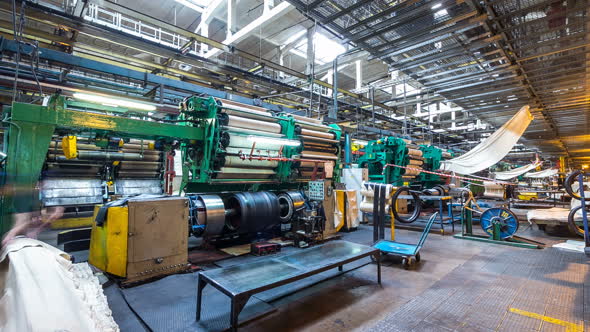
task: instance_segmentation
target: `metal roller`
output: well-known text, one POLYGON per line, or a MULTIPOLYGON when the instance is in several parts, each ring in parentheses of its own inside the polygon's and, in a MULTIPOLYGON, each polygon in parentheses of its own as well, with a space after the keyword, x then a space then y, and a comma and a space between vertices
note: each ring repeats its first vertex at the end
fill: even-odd
POLYGON ((138 153, 116 152, 90 151, 78 151, 78 155, 77 158, 83 160, 103 160, 120 161, 129 160, 134 161, 149 160, 154 161, 159 159, 159 155, 154 156, 150 156, 142 155, 138 153))
POLYGON ((230 167, 263 168, 276 168, 278 165, 278 161, 263 160, 251 159, 242 159, 237 156, 224 156, 222 164, 225 167, 230 167))
POLYGON ((320 119, 312 118, 294 114, 290 114, 293 118, 299 121, 315 123, 316 124, 322 124, 322 120, 320 119))
POLYGON ((282 146, 280 143, 274 143, 271 141, 266 140, 262 141, 257 141, 256 136, 247 136, 234 134, 225 132, 223 140, 226 140, 225 146, 245 148, 249 150, 244 152, 249 154, 249 151, 254 145, 255 149, 259 149, 280 150, 282 146))
MULTIPOLYGON (((332 141, 335 137, 335 134, 332 132, 325 132, 301 128, 300 130, 300 134, 306 136, 310 136, 327 139, 332 139, 332 141)), ((333 128, 325 126, 328 128, 331 129, 333 128)))
POLYGON ((303 158, 318 159, 322 159, 337 160, 338 156, 333 154, 322 152, 312 152, 304 150, 305 151, 302 151, 301 155, 303 158))
POLYGON ((193 234, 198 235, 202 232, 204 234, 210 236, 220 235, 224 228, 226 211, 224 203, 220 196, 216 195, 203 195, 195 196, 192 195, 188 196, 190 205, 190 215, 193 234), (201 229, 201 231, 196 230, 201 229))
POLYGON ((272 118, 272 114, 267 110, 263 108, 245 104, 223 99, 217 99, 219 105, 223 113, 251 118, 254 118, 262 120, 272 118))
POLYGON ((326 153, 334 155, 338 152, 338 148, 336 147, 326 147, 310 146, 304 145, 304 150, 310 152, 314 152, 326 153))
MULTIPOLYGON (((307 170, 301 170, 300 173, 302 178, 304 178, 308 179, 313 177, 314 170, 305 171, 307 170)), ((323 169, 319 168, 316 171, 316 176, 320 176, 323 172, 323 169)))
POLYGON ((246 118, 233 115, 228 115, 227 121, 222 124, 231 127, 243 128, 248 129, 268 132, 277 134, 281 133, 281 125, 277 123, 246 118))
POLYGON ((289 221, 292 217, 294 213, 304 207, 305 199, 302 193, 298 191, 289 191, 278 195, 278 200, 280 208, 280 212, 279 217, 281 222, 285 223, 289 221))
POLYGON ((263 231, 269 226, 280 223, 280 209, 278 197, 274 193, 264 191, 260 192, 243 192, 234 194, 227 199, 227 208, 233 212, 230 214, 226 214, 225 226, 232 231, 255 233, 263 231))
POLYGON ((261 156, 264 157, 277 157, 280 155, 279 150, 269 149, 260 149, 256 148, 252 151, 253 150, 250 148, 232 147, 228 147, 224 149, 228 155, 238 155, 243 154, 248 155, 252 154, 253 157, 261 156))
MULTIPOLYGON (((76 147, 79 150, 100 150, 101 148, 97 146, 92 144, 88 144, 77 142, 76 147)), ((62 142, 51 141, 49 147, 53 149, 54 148, 56 148, 61 150, 62 146, 62 142)))
POLYGON ((275 170, 263 168, 257 169, 247 168, 243 168, 221 167, 215 174, 217 179, 266 179, 276 174, 275 170))
POLYGON ((235 134, 235 133, 244 135, 245 134, 249 135, 264 136, 268 137, 285 138, 286 136, 282 134, 278 134, 269 132, 262 131, 243 128, 234 127, 226 126, 222 126, 221 129, 235 134))
POLYGON ((144 177, 155 178, 160 176, 160 172, 158 171, 154 172, 146 171, 136 171, 138 170, 130 171, 124 171, 122 170, 118 172, 118 176, 121 178, 137 178, 144 177))

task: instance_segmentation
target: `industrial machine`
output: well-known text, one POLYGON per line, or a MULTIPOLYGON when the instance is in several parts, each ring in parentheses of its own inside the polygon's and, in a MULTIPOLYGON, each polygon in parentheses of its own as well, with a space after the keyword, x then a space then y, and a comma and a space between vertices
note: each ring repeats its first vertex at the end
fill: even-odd
POLYGON ((365 149, 365 154, 359 158, 358 164, 363 168, 368 168, 369 172, 369 180, 372 182, 392 184, 396 186, 409 185, 418 185, 420 189, 427 189, 445 183, 438 175, 421 172, 421 170, 431 171, 435 171, 439 169, 441 160, 452 158, 452 153, 434 146, 413 144, 412 140, 390 136, 376 140, 370 141, 365 149))
MULTIPOLYGON (((285 113, 273 113, 263 108, 210 97, 187 97, 180 105, 180 113, 158 118, 144 111, 117 109, 107 105, 86 103, 82 109, 77 101, 57 95, 51 98, 46 106, 16 103, 10 109, 10 130, 8 136, 7 183, 14 188, 35 188, 40 178, 42 204, 66 206, 66 213, 89 215, 95 205, 105 204, 109 209, 132 206, 130 197, 139 194, 152 194, 151 201, 154 206, 164 197, 157 197, 170 188, 171 156, 180 152, 182 160, 182 178, 181 187, 186 205, 185 229, 194 236, 203 236, 210 243, 279 235, 290 237, 303 246, 333 231, 332 223, 324 222, 332 217, 334 202, 332 190, 340 175, 340 128, 336 125, 323 125, 321 121, 285 113)), ((106 218, 102 225, 93 225, 91 263, 107 268, 104 262, 110 258, 98 252, 106 252, 114 234, 109 228, 118 229, 123 220, 106 218)), ((1 208, 0 230, 3 234, 10 225, 10 215, 15 211, 14 196, 8 196, 1 208)), ((185 213, 183 208, 167 212, 172 218, 185 213)), ((142 258, 156 260, 162 255, 154 253, 142 258)), ((167 243, 160 243, 160 247, 180 245, 171 240, 167 243)), ((163 230, 154 228, 143 231, 159 233, 163 230)), ((35 200, 36 194, 32 191, 27 199, 35 200)), ((134 218, 129 210, 127 224, 134 218)), ((144 271, 143 277, 154 275, 144 271)))

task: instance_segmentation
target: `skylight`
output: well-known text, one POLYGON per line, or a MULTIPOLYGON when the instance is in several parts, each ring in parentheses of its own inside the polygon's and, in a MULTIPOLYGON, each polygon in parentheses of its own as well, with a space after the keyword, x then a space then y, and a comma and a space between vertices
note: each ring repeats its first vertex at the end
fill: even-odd
MULTIPOLYGON (((344 46, 322 34, 317 33, 314 34, 315 54, 315 61, 320 64, 324 64, 332 61, 339 55, 345 52, 346 50, 344 46)), ((291 52, 304 58, 307 58, 307 39, 302 39, 291 51, 291 52)))

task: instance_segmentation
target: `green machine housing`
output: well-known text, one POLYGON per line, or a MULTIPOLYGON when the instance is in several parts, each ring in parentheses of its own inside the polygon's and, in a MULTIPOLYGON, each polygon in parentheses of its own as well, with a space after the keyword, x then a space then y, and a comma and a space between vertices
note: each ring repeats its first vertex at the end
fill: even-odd
POLYGON ((452 157, 452 152, 429 145, 414 145, 410 140, 392 136, 388 136, 377 140, 369 141, 365 149, 365 153, 358 161, 360 167, 367 168, 369 173, 369 181, 374 182, 392 184, 396 186, 409 185, 415 186, 420 185, 421 189, 426 188, 431 188, 437 185, 444 184, 446 181, 437 175, 416 171, 419 170, 436 171, 440 168, 442 160, 452 157), (391 166, 396 165, 402 167, 391 166), (407 167, 411 169, 403 168, 407 167))
MULTIPOLYGON (((444 150, 432 145, 420 145, 419 149, 423 152, 422 157, 424 161, 422 168, 429 171, 435 171, 441 169, 441 160, 452 158, 454 154, 449 150, 444 150)), ((416 181, 422 184, 424 188, 433 188, 434 186, 444 184, 445 180, 440 177, 439 175, 422 172, 417 176, 416 181)))
POLYGON ((388 136, 375 140, 369 141, 365 149, 365 154, 359 158, 358 164, 363 168, 367 168, 369 175, 369 181, 372 182, 393 184, 397 186, 403 185, 404 179, 405 169, 397 167, 386 166, 392 164, 406 167, 409 163, 408 146, 408 141, 397 137, 388 136))
MULTIPOLYGON (((52 136, 56 134, 62 136, 77 135, 91 139, 98 144, 111 138, 153 140, 161 151, 181 150, 183 174, 181 189, 188 193, 260 191, 264 190, 283 191, 293 189, 304 189, 308 181, 332 178, 333 182, 338 182, 340 175, 340 143, 341 129, 336 125, 325 125, 320 122, 287 113, 273 113, 265 109, 209 97, 188 97, 180 104, 180 115, 158 121, 147 117, 147 113, 115 107, 69 100, 59 95, 53 95, 46 106, 21 103, 13 103, 12 107, 4 109, 9 113, 9 120, 4 124, 9 128, 7 136, 8 155, 2 176, 7 188, 34 188, 41 177, 52 136), (230 158, 233 163, 252 163, 268 165, 263 175, 239 174, 234 177, 220 177, 230 158), (244 143, 241 151, 228 151, 228 140, 244 143), (239 121, 254 124, 255 128, 246 129, 239 126, 239 121), (274 129, 272 133, 256 127, 259 123, 274 129), (280 146, 279 150, 264 149, 265 145, 274 144, 280 146), (326 160, 332 165, 331 170, 325 170, 326 160)), ((4 234, 10 226, 10 215, 16 211, 14 194, 1 195, 0 214, 0 234, 4 234)), ((26 199, 35 201, 34 190, 27 190, 26 199)))

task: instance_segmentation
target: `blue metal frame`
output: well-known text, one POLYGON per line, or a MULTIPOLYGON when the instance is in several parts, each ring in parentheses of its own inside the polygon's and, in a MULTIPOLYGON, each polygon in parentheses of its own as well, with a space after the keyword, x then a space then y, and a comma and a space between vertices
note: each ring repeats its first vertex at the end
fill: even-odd
MULTIPOLYGON (((156 85, 163 85, 167 87, 185 90, 193 94, 204 94, 218 98, 230 99, 234 101, 250 105, 263 107, 275 111, 285 112, 288 110, 281 106, 263 102, 253 99, 190 83, 172 79, 149 73, 129 69, 106 63, 80 57, 59 51, 39 47, 38 51, 40 60, 47 60, 86 69, 133 79, 156 85)), ((13 52, 17 52, 17 42, 1 37, 0 38, 0 52, 6 51, 13 52)), ((32 46, 28 45, 21 45, 23 54, 32 52, 32 46)))

